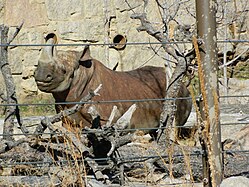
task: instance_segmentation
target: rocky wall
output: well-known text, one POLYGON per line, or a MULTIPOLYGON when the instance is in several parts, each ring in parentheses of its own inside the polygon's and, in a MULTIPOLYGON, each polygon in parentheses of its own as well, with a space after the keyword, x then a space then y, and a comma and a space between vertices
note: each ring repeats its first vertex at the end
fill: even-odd
MULTIPOLYGON (((112 0, 108 1, 90 0, 17 0, 0 0, 0 20, 6 25, 10 27, 9 35, 12 35, 16 27, 24 22, 23 28, 16 38, 13 42, 15 44, 43 44, 45 35, 51 32, 57 33, 59 39, 59 43, 67 44, 84 43, 92 43, 96 44, 111 43, 116 35, 120 34, 126 38, 128 42, 143 42, 156 41, 145 33, 138 33, 136 29, 139 25, 138 21, 130 19, 131 11, 129 10, 134 8, 139 11, 143 5, 143 1, 129 1, 131 9, 125 1, 112 0)), ((118 70, 126 70, 133 69, 142 65, 146 64, 163 66, 164 62, 162 58, 153 54, 148 45, 142 46, 128 46, 123 50, 118 50, 102 45, 91 46, 92 56, 103 62, 106 66, 113 68, 119 62, 118 70)), ((9 60, 14 78, 17 83, 17 95, 22 99, 26 97, 40 94, 34 81, 33 74, 38 59, 41 47, 37 46, 30 46, 24 47, 19 47, 9 48, 9 60)), ((154 21, 159 23, 159 12, 156 10, 149 10, 151 17, 154 21)), ((70 49, 77 50, 83 50, 82 46, 77 47, 60 47, 64 50, 70 49)))

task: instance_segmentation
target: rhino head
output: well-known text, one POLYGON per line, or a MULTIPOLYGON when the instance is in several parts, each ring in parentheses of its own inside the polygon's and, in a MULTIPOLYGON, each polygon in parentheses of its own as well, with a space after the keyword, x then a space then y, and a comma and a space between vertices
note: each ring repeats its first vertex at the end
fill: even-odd
POLYGON ((55 34, 51 33, 45 37, 46 45, 42 49, 40 57, 38 61, 38 65, 34 73, 34 77, 38 87, 42 91, 52 93, 61 92, 67 90, 70 86, 72 82, 74 75, 75 71, 79 68, 79 61, 84 58, 86 51, 87 47, 83 52, 84 53, 80 53, 73 51, 57 51, 55 44, 57 44, 57 38, 55 34))

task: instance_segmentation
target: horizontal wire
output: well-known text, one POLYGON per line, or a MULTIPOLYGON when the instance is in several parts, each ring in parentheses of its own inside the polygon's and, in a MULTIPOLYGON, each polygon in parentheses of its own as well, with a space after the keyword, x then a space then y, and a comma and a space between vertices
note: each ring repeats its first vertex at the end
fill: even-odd
MULTIPOLYGON (((166 99, 145 99, 143 100, 123 100, 109 101, 91 102, 67 102, 67 104, 96 104, 118 102, 138 102, 157 101, 162 101, 166 99)), ((120 129, 116 131, 123 132, 127 132, 139 130, 149 131, 153 130, 157 130, 160 128, 156 127, 158 128, 141 128, 123 129, 122 130, 120 129)), ((249 122, 245 121, 246 122, 239 122, 223 123, 219 124, 222 126, 235 125, 245 125, 249 123, 249 122)), ((48 135, 53 135, 60 134, 62 133, 57 133, 53 132, 54 133, 27 133, 26 135, 43 135, 41 134, 48 135)), ((49 103, 44 103, 43 104, 14 104, 15 107, 17 105, 19 106, 36 105, 52 105, 49 103)), ((163 127, 160 129, 179 128, 190 128, 194 126, 180 126, 178 127, 163 127)), ((221 96, 221 98, 234 97, 248 97, 248 95, 243 95, 245 96, 221 96)), ((15 133, 10 136, 17 136, 24 135, 23 133, 15 133)), ((82 134, 87 134, 97 132, 95 131, 90 131, 86 132, 82 132, 82 134)), ((13 104, 1 104, 0 106, 12 106, 13 104)), ((189 97, 185 98, 172 98, 175 99, 192 99, 189 97)), ((7 134, 0 134, 0 136, 4 136, 7 134)), ((66 104, 64 103, 53 103, 56 104, 66 104)), ((41 119, 45 117, 43 117, 42 116, 40 120, 43 120, 41 119)), ((39 120, 40 119, 37 119, 35 120, 39 120)), ((32 120, 33 119, 29 120, 32 121, 32 120)), ((24 118, 23 120, 25 120, 24 118)), ((36 125, 38 125, 37 123, 36 125)))
POLYGON ((64 102, 46 103, 35 103, 27 104, 29 103, 17 104, 0 104, 0 106, 19 106, 36 105, 61 105, 66 104, 70 105, 79 104, 102 104, 115 103, 132 102, 142 102, 157 101, 174 100, 189 100, 193 98, 189 97, 180 97, 178 98, 157 98, 145 99, 123 100, 115 100, 97 101, 92 101, 80 102, 82 101, 76 102, 64 102))
MULTIPOLYGON (((0 47, 23 47, 27 46, 34 47, 51 46, 84 46, 88 45, 95 46, 110 46, 121 45, 118 43, 71 43, 69 44, 65 43, 63 44, 0 44, 0 47)), ((149 45, 147 44, 154 45, 171 44, 180 44, 193 43, 190 41, 170 41, 168 42, 128 42, 124 44, 127 45, 149 45)), ((235 43, 233 42, 240 43, 249 43, 249 40, 218 40, 217 43, 235 43)), ((201 41, 203 40, 198 40, 201 41)))
POLYGON ((241 97, 249 97, 249 95, 230 95, 224 96, 226 95, 222 96, 219 96, 219 98, 228 98, 241 97))
POLYGON ((219 124, 222 126, 238 125, 248 125, 249 123, 249 121, 244 121, 246 122, 236 122, 224 123, 219 124))
MULTIPOLYGON (((111 157, 103 158, 92 158, 92 160, 97 161, 105 161, 114 160, 118 161, 123 160, 121 161, 128 160, 137 160, 146 159, 158 158, 158 159, 162 158, 166 158, 169 156, 159 156, 155 155, 157 156, 144 156, 138 157, 140 156, 133 157, 115 158, 109 158, 111 157)), ((7 163, 0 165, 2 166, 19 165, 28 165, 43 164, 41 165, 47 164, 60 163, 75 162, 75 160, 62 160, 60 161, 43 161, 25 162, 19 162, 7 163)), ((184 157, 184 155, 180 154, 178 155, 174 155, 171 157, 184 157)), ((194 153, 190 156, 197 155, 202 155, 200 154, 194 153)))
MULTIPOLYGON (((153 131, 161 129, 171 129, 175 128, 184 129, 189 129, 195 126, 187 125, 185 126, 176 126, 164 127, 146 128, 132 128, 120 129, 116 129, 117 132, 124 132, 141 131, 153 131)), ((46 132, 40 133, 36 132, 38 133, 19 133, 7 134, 1 133, 0 136, 7 136, 5 135, 13 136, 30 135, 63 135, 74 134, 71 132, 64 133, 58 132, 46 132)), ((77 134, 84 134, 99 133, 103 132, 103 129, 89 129, 85 131, 83 131, 77 134)), ((247 122, 238 122, 224 123, 220 123, 221 126, 238 125, 249 125, 249 121, 245 121, 247 122)), ((41 123, 37 124, 35 125, 37 126, 41 123)), ((33 126, 35 126, 34 124, 33 126)), ((28 127, 27 125, 26 127, 28 127)))
MULTIPOLYGON (((184 126, 182 127, 162 127, 158 128, 160 127, 152 128, 137 128, 121 129, 116 129, 117 132, 128 132, 140 130, 143 131, 150 131, 162 129, 177 128, 189 128, 193 126, 184 126)), ((12 136, 29 135, 62 135, 75 134, 71 132, 64 133, 58 132, 45 132, 43 133, 15 133, 10 135, 10 134, 7 135, 12 136)), ((103 129, 89 129, 89 130, 78 133, 81 134, 86 134, 99 133, 103 132, 103 129)), ((6 136, 7 134, 2 133, 1 132, 0 137, 2 136, 6 136)))
MULTIPOLYGON (((137 156, 118 158, 109 158, 111 157, 103 158, 92 158, 92 160, 97 161, 107 161, 111 160, 120 161, 124 163, 131 162, 142 162, 149 159, 165 159, 170 157, 167 155, 152 155, 150 156, 137 156)), ((54 161, 43 161, 25 162, 21 162, 5 163, 1 165, 3 167, 19 165, 38 165, 38 167, 45 167, 43 166, 47 164, 51 164, 70 163, 75 162, 75 160, 66 160, 56 161, 52 160, 54 161)), ((226 151, 222 151, 222 153, 244 153, 248 154, 249 152, 249 150, 224 150, 226 151)), ((196 156, 205 155, 204 151, 202 150, 197 150, 192 153, 188 154, 190 156, 196 156)), ((182 154, 175 154, 171 156, 174 157, 183 157, 186 155, 182 154)), ((83 160, 78 160, 81 161, 83 160)))
MULTIPOLYGON (((14 104, 1 103, 0 106, 36 106, 53 105, 61 105, 66 104, 70 105, 81 104, 101 104, 116 103, 133 102, 141 102, 158 101, 175 100, 190 100, 193 98, 189 97, 180 97, 176 98, 159 98, 143 99, 139 99, 121 100, 115 100, 97 101, 91 101, 81 102, 83 101, 75 102, 63 102, 45 103, 22 103, 14 104)), ((221 99, 226 98, 231 98, 240 97, 238 98, 245 97, 249 97, 249 95, 230 95, 228 96, 222 96, 218 97, 221 99)), ((198 96, 200 97, 196 97, 196 99, 200 99, 202 97, 198 96)))

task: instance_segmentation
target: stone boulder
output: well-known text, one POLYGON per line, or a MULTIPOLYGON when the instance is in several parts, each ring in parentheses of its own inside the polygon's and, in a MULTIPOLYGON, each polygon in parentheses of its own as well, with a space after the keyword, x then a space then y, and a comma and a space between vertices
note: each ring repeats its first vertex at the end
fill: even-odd
POLYGON ((230 177, 223 180, 220 186, 221 187, 248 187, 249 183, 249 179, 245 177, 241 176, 238 176, 234 177, 230 177))

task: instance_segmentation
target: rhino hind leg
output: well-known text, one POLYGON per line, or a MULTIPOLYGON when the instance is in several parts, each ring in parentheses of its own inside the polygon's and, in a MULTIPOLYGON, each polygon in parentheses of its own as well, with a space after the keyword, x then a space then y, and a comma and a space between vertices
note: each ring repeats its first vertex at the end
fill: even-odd
MULTIPOLYGON (((184 125, 187 121, 192 109, 192 99, 185 99, 181 100, 177 100, 176 103, 177 109, 175 117, 174 126, 178 128, 175 128, 175 137, 174 139, 178 142, 179 140, 183 140, 191 138, 192 134, 192 128, 187 127, 183 127, 184 125)), ((189 92, 186 87, 181 87, 181 89, 179 92, 178 98, 179 97, 189 97, 189 92)))
POLYGON ((187 121, 192 109, 192 101, 190 100, 178 100, 177 102, 176 100, 177 109, 175 117, 175 126, 183 126, 187 121))
MULTIPOLYGON (((180 99, 176 100, 176 106, 177 108, 175 116, 175 126, 183 126, 187 121, 192 109, 192 99, 180 99)), ((189 97, 190 95, 190 93, 186 86, 182 84, 178 93, 178 97, 181 98, 189 97)))

